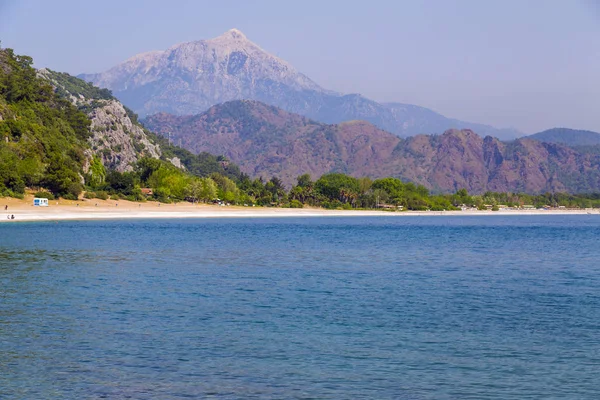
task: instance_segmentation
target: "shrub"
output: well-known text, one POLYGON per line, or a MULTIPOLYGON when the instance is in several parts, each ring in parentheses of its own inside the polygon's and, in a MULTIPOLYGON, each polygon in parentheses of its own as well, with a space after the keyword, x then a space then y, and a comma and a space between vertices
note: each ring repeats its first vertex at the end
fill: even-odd
POLYGON ((325 201, 322 203, 322 207, 326 209, 336 209, 341 208, 342 204, 339 200, 333 200, 331 201, 325 201))
POLYGON ((86 191, 84 195, 84 198, 89 199, 97 198, 96 197, 96 193, 95 193, 91 191, 86 191))
POLYGON ((298 200, 294 199, 292 200, 291 200, 289 204, 289 208, 303 208, 303 204, 298 200))
POLYGON ((54 200, 55 198, 53 194, 49 192, 41 191, 37 191, 39 192, 34 193, 34 197, 37 198, 44 198, 50 200, 54 200))
POLYGON ((127 195, 129 196, 125 196, 124 199, 129 201, 134 202, 140 201, 143 200, 136 195, 127 195))
POLYGON ((105 191, 98 191, 96 192, 95 193, 95 198, 103 200, 107 200, 108 198, 109 197, 107 192, 105 191))
POLYGON ((74 198, 76 201, 83 190, 83 188, 81 184, 77 182, 73 182, 69 184, 67 189, 68 193, 67 194, 74 198))
POLYGON ((0 197, 10 197, 15 198, 22 199, 24 198, 24 194, 23 193, 15 192, 9 189, 5 189, 2 191, 0 191, 0 197))

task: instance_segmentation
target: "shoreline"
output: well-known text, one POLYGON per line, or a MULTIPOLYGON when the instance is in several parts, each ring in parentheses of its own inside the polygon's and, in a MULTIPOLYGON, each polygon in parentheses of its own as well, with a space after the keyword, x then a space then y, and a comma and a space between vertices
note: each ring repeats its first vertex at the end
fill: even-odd
POLYGON ((0 208, 3 212, 0 216, 0 223, 7 222, 61 221, 70 220, 114 220, 137 219, 194 219, 217 218, 278 218, 301 217, 363 217, 367 216, 392 217, 438 216, 521 216, 544 215, 580 215, 593 214, 600 215, 600 210, 526 210, 478 211, 397 211, 359 210, 329 210, 318 208, 270 208, 262 207, 222 206, 202 204, 178 203, 168 204, 153 202, 140 203, 123 200, 105 200, 89 199, 77 201, 63 200, 51 200, 48 207, 33 207, 31 199, 24 199, 0 198, 0 208), (15 219, 9 219, 10 215, 14 215, 15 219), (7 210, 3 210, 5 206, 9 206, 7 210))

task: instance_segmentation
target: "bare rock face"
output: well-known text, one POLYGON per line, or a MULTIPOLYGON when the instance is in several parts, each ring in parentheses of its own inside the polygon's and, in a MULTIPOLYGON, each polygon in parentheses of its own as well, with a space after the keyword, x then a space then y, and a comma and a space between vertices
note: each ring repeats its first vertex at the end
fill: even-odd
POLYGON ((100 156, 104 165, 119 172, 130 171, 141 156, 160 158, 160 150, 158 146, 150 142, 142 128, 133 124, 122 104, 115 100, 100 100, 101 105, 93 109, 89 115, 92 122, 91 128, 93 135, 90 139, 91 148, 100 156))
POLYGON ((131 171, 135 163, 142 157, 160 158, 161 152, 160 147, 150 140, 139 123, 134 123, 122 103, 107 93, 100 93, 98 89, 74 77, 45 69, 38 70, 38 75, 52 84, 56 89, 60 89, 60 93, 77 107, 86 112, 91 121, 91 135, 89 141, 92 152, 86 152, 87 159, 83 167, 84 172, 88 171, 91 160, 94 155, 98 156, 105 167, 121 172, 131 171))
POLYGON ((167 159, 171 164, 180 169, 185 169, 185 167, 182 163, 180 158, 176 157, 174 157, 170 159, 167 159))

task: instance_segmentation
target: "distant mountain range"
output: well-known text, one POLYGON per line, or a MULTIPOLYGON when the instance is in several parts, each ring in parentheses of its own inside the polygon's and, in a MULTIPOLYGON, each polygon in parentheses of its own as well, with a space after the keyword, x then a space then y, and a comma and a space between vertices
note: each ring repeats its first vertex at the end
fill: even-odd
POLYGON ((600 145, 600 133, 584 130, 577 130, 565 128, 555 128, 547 130, 526 137, 540 141, 550 143, 559 143, 571 146, 591 146, 600 145))
POLYGON ((519 139, 506 143, 490 136, 483 138, 471 130, 449 130, 441 135, 422 135, 401 139, 366 122, 358 121, 335 124, 325 124, 255 101, 233 101, 211 107, 208 111, 194 116, 178 116, 162 113, 147 117, 143 122, 148 128, 162 135, 170 134, 173 141, 196 153, 204 151, 225 155, 231 160, 239 164, 242 170, 252 176, 260 176, 267 179, 274 175, 279 176, 289 187, 301 173, 309 173, 316 178, 325 173, 334 171, 359 176, 381 177, 394 176, 420 184, 439 192, 453 192, 464 187, 474 193, 482 193, 489 190, 537 193, 549 191, 590 192, 600 190, 600 153, 580 151, 562 144, 542 142, 528 138, 519 139))
POLYGON ((365 120, 400 137, 404 137, 421 133, 438 134, 450 128, 467 128, 503 139, 510 139, 523 135, 514 129, 498 129, 490 126, 451 119, 426 108, 413 105, 393 103, 379 103, 357 94, 340 94, 323 88, 301 73, 288 63, 268 53, 249 40, 239 30, 233 29, 216 38, 175 45, 167 50, 139 54, 104 72, 95 74, 83 74, 79 77, 98 86, 110 89, 119 100, 142 116, 163 112, 179 115, 190 115, 202 112, 217 104, 233 100, 255 100, 326 123, 338 123, 351 120, 365 120))

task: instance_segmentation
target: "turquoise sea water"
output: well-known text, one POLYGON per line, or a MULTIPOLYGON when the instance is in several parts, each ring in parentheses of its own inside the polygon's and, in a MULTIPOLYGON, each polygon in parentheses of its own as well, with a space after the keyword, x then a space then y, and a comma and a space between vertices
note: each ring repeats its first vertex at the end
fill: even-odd
POLYGON ((265 399, 600 399, 600 217, 582 216, 255 219, 30 223, 0 224, 0 399, 178 399, 182 398, 265 399))

